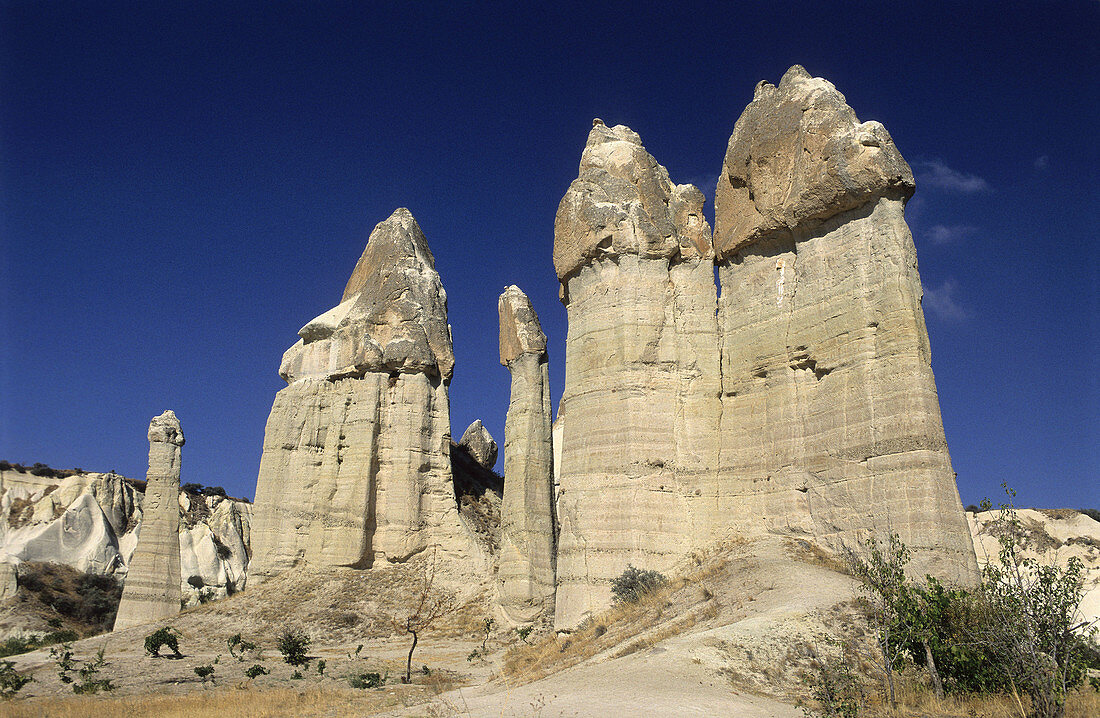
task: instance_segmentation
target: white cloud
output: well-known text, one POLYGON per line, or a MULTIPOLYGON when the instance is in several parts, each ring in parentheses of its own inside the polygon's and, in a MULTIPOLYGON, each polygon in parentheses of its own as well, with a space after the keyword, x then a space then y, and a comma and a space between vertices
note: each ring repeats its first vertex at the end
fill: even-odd
POLYGON ((955 292, 957 288, 956 280, 948 279, 938 288, 923 287, 924 293, 922 305, 942 320, 961 321, 967 317, 967 313, 955 298, 955 292))
POLYGON ((925 234, 929 240, 938 245, 946 244, 961 240, 971 235, 977 231, 977 227, 966 225, 949 225, 935 224, 925 234))
POLYGON ((917 174, 918 183, 944 190, 964 194, 969 194, 988 191, 991 189, 987 181, 978 176, 957 171, 949 167, 939 159, 916 163, 920 169, 917 174))

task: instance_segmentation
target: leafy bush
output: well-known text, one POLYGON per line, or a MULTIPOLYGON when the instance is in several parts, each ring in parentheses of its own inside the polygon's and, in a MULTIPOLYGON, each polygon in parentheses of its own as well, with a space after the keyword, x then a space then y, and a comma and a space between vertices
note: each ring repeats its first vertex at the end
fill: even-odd
POLYGON ((1091 518, 1096 521, 1100 522, 1100 510, 1094 509, 1079 509, 1079 512, 1091 518))
POLYGON ((242 663, 245 659, 245 654, 257 650, 257 644, 243 639, 241 633, 230 636, 227 640, 227 645, 230 655, 242 663))
POLYGON ((183 492, 190 494, 201 495, 203 490, 203 485, 196 483, 186 483, 181 485, 180 490, 183 492))
POLYGON ((296 670, 291 674, 290 678, 294 680, 299 680, 305 678, 300 670, 296 670))
POLYGON ((0 698, 7 699, 11 698, 28 683, 34 680, 32 676, 25 676, 14 669, 14 663, 11 661, 0 661, 0 698))
POLYGON ((187 578, 187 583, 194 588, 198 589, 202 589, 205 585, 204 581, 201 576, 197 575, 193 575, 187 578))
POLYGON ((299 629, 291 629, 287 628, 278 636, 276 645, 286 663, 292 666, 307 666, 310 660, 306 654, 312 641, 305 632, 299 629))
POLYGON ((818 711, 813 711, 806 706, 802 707, 803 714, 808 718, 818 714, 830 718, 857 718, 864 701, 863 690, 847 662, 840 659, 818 661, 813 677, 806 679, 811 686, 812 696, 819 706, 818 711))
POLYGON ((376 672, 367 672, 349 676, 348 680, 351 687, 358 689, 369 689, 379 687, 385 684, 385 678, 380 674, 376 672))
POLYGON ((193 670, 197 676, 201 679, 204 684, 208 681, 214 682, 214 676, 215 670, 214 666, 210 664, 195 666, 193 670))
POLYGON ((178 645, 179 632, 175 629, 171 627, 164 627, 145 637, 144 642, 144 646, 147 653, 154 657, 160 657, 159 650, 165 647, 169 648, 173 651, 176 658, 182 657, 178 645))
POLYGON ((102 691, 107 692, 114 690, 112 679, 105 679, 97 678, 100 670, 105 663, 105 647, 101 647, 93 660, 81 662, 79 667, 73 657, 72 644, 62 644, 51 649, 50 654, 56 664, 60 681, 65 684, 72 684, 73 692, 79 694, 97 694, 102 691), (75 670, 80 678, 80 682, 75 682, 71 674, 75 670))
POLYGON ((271 672, 267 668, 260 664, 254 664, 245 671, 245 675, 250 679, 254 679, 259 676, 263 675, 267 675, 271 672))
POLYGON ((640 569, 628 564, 627 569, 618 577, 612 580, 611 589, 614 603, 633 603, 639 601, 643 595, 655 589, 667 581, 666 577, 657 571, 640 569))
POLYGON ((30 636, 26 638, 13 637, 0 644, 0 658, 24 653, 44 647, 57 644, 70 642, 78 640, 79 636, 75 631, 69 630, 52 631, 42 636, 30 636))
POLYGON ((327 663, 325 659, 319 659, 317 662, 317 671, 319 676, 323 676, 326 668, 327 667, 327 663))
POLYGON ((113 576, 90 573, 82 573, 66 565, 36 562, 26 562, 18 566, 18 582, 21 592, 25 592, 32 599, 55 611, 59 616, 86 627, 83 632, 86 636, 112 629, 123 588, 113 576))

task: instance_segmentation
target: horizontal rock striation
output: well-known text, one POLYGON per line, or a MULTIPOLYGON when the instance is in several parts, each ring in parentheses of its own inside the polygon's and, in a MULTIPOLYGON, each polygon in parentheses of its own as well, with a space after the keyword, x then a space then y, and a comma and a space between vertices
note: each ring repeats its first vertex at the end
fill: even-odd
POLYGON ((511 373, 511 393, 505 428, 505 479, 502 509, 501 548, 498 573, 500 606, 512 622, 525 623, 553 617, 555 588, 555 533, 551 404, 545 335, 528 297, 517 286, 509 286, 499 298, 498 307, 500 327, 500 361, 511 373))
POLYGON ((432 545, 440 545, 451 558, 466 559, 475 550, 460 524, 450 466, 450 426, 447 388, 454 366, 445 295, 424 235, 412 215, 403 207, 375 227, 346 287, 341 304, 305 325, 299 332, 301 340, 285 353, 279 373, 289 384, 277 394, 267 425, 257 487, 252 574, 267 576, 303 563, 370 568, 377 560, 402 561, 432 545))
POLYGON ((185 440, 178 420, 173 411, 166 411, 151 421, 148 432, 150 451, 142 531, 128 571, 114 626, 114 631, 175 616, 181 608, 181 581, 178 496, 182 446, 185 440))
POLYGON ((577 175, 559 205, 555 222, 554 262, 568 314, 565 385, 558 412, 563 421, 560 475, 556 624, 573 626, 587 613, 610 603, 610 581, 631 564, 664 570, 707 532, 698 509, 714 498, 713 471, 717 459, 715 439, 720 410, 715 289, 709 227, 703 216, 703 194, 692 185, 674 185, 665 169, 645 150, 638 135, 625 126, 607 127, 597 119, 589 135, 577 175))
POLYGON ((832 85, 795 65, 776 87, 763 82, 733 130, 717 189, 715 247, 719 255, 722 400, 718 511, 742 523, 807 533, 837 544, 854 542, 867 531, 897 532, 914 551, 914 570, 950 579, 975 580, 976 564, 947 449, 932 369, 914 245, 904 218, 904 204, 915 188, 911 171, 880 123, 859 121, 832 85))

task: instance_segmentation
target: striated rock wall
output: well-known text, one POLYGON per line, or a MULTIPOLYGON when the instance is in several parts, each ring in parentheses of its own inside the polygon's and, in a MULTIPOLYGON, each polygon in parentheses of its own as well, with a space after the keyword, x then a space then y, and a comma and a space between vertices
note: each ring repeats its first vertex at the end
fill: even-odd
POLYGON ((509 285, 498 300, 500 329, 500 361, 511 373, 511 393, 505 428, 505 480, 501 516, 501 548, 498 573, 500 606, 511 621, 524 623, 553 616, 555 588, 555 532, 551 404, 545 334, 527 296, 517 287, 509 285))
POLYGON ((554 261, 568 314, 565 385, 558 415, 563 418, 558 505, 561 530, 558 544, 556 621, 559 626, 575 625, 588 611, 608 604, 610 581, 630 563, 664 571, 693 544, 705 539, 709 521, 700 512, 715 492, 712 478, 717 456, 714 438, 719 419, 718 344, 710 231, 702 213, 703 195, 692 185, 674 185, 663 167, 645 150, 637 134, 622 125, 611 128, 596 120, 582 156, 579 173, 559 205, 555 223, 554 261))
POLYGON ((450 463, 450 429, 447 387, 454 365, 445 295, 422 231, 410 213, 403 207, 375 227, 346 287, 341 304, 300 329, 301 340, 285 353, 279 373, 289 384, 277 394, 266 428, 256 499, 252 576, 267 576, 303 563, 369 568, 377 560, 402 561, 429 546, 438 545, 453 569, 479 553, 463 528, 457 508, 450 463))
POLYGON ((150 445, 149 461, 142 533, 131 561, 114 626, 116 630, 173 616, 180 611, 181 585, 178 499, 181 455, 184 438, 178 419, 171 410, 151 420, 148 433, 150 445))
POLYGON ((776 87, 763 82, 734 129, 717 189, 715 242, 721 287, 718 311, 722 345, 722 400, 718 513, 743 523, 816 535, 836 544, 855 541, 864 531, 897 532, 913 550, 915 571, 952 579, 974 580, 976 564, 944 437, 923 314, 915 248, 904 218, 904 203, 914 189, 912 174, 884 128, 876 122, 861 123, 832 85, 795 65, 776 87))

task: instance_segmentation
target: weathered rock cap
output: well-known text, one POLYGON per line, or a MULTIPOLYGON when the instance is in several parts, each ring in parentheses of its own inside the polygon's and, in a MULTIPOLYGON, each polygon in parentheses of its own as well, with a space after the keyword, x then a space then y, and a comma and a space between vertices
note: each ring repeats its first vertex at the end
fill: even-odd
POLYGON ((827 80, 812 77, 804 68, 796 64, 787 71, 777 87, 766 82, 758 83, 752 100, 736 123, 730 138, 716 192, 714 247, 719 256, 730 254, 768 233, 779 229, 811 226, 843 211, 851 210, 881 196, 911 197, 914 189, 914 175, 880 122, 860 122, 839 91, 827 80))
POLYGON ((151 420, 148 430, 148 440, 152 443, 167 443, 182 447, 185 441, 179 420, 171 409, 166 411, 151 420))
POLYGON ((544 355, 546 351, 547 339, 541 328, 539 320, 527 295, 515 285, 509 285, 500 296, 498 302, 499 326, 499 347, 501 364, 507 366, 522 354, 529 353, 544 355))
POLYGON ((298 333, 303 339, 285 353, 279 372, 288 383, 307 376, 323 376, 330 378, 359 375, 367 371, 425 373, 449 379, 453 373, 454 359, 450 330, 447 320, 447 299, 422 230, 408 209, 400 208, 374 228, 345 288, 341 303, 307 323, 298 333))
POLYGON ((492 469, 496 462, 498 454, 498 446, 494 439, 489 432, 483 425, 480 419, 476 419, 465 430, 459 442, 459 446, 463 447, 480 465, 487 469, 492 469))
POLYGON ((602 256, 632 253, 649 258, 668 258, 676 255, 710 257, 710 230, 702 211, 705 198, 693 184, 673 185, 667 171, 645 149, 638 134, 622 124, 610 128, 596 118, 581 157, 578 178, 573 181, 559 205, 555 221, 554 265, 559 279, 563 280, 591 260, 602 256))

